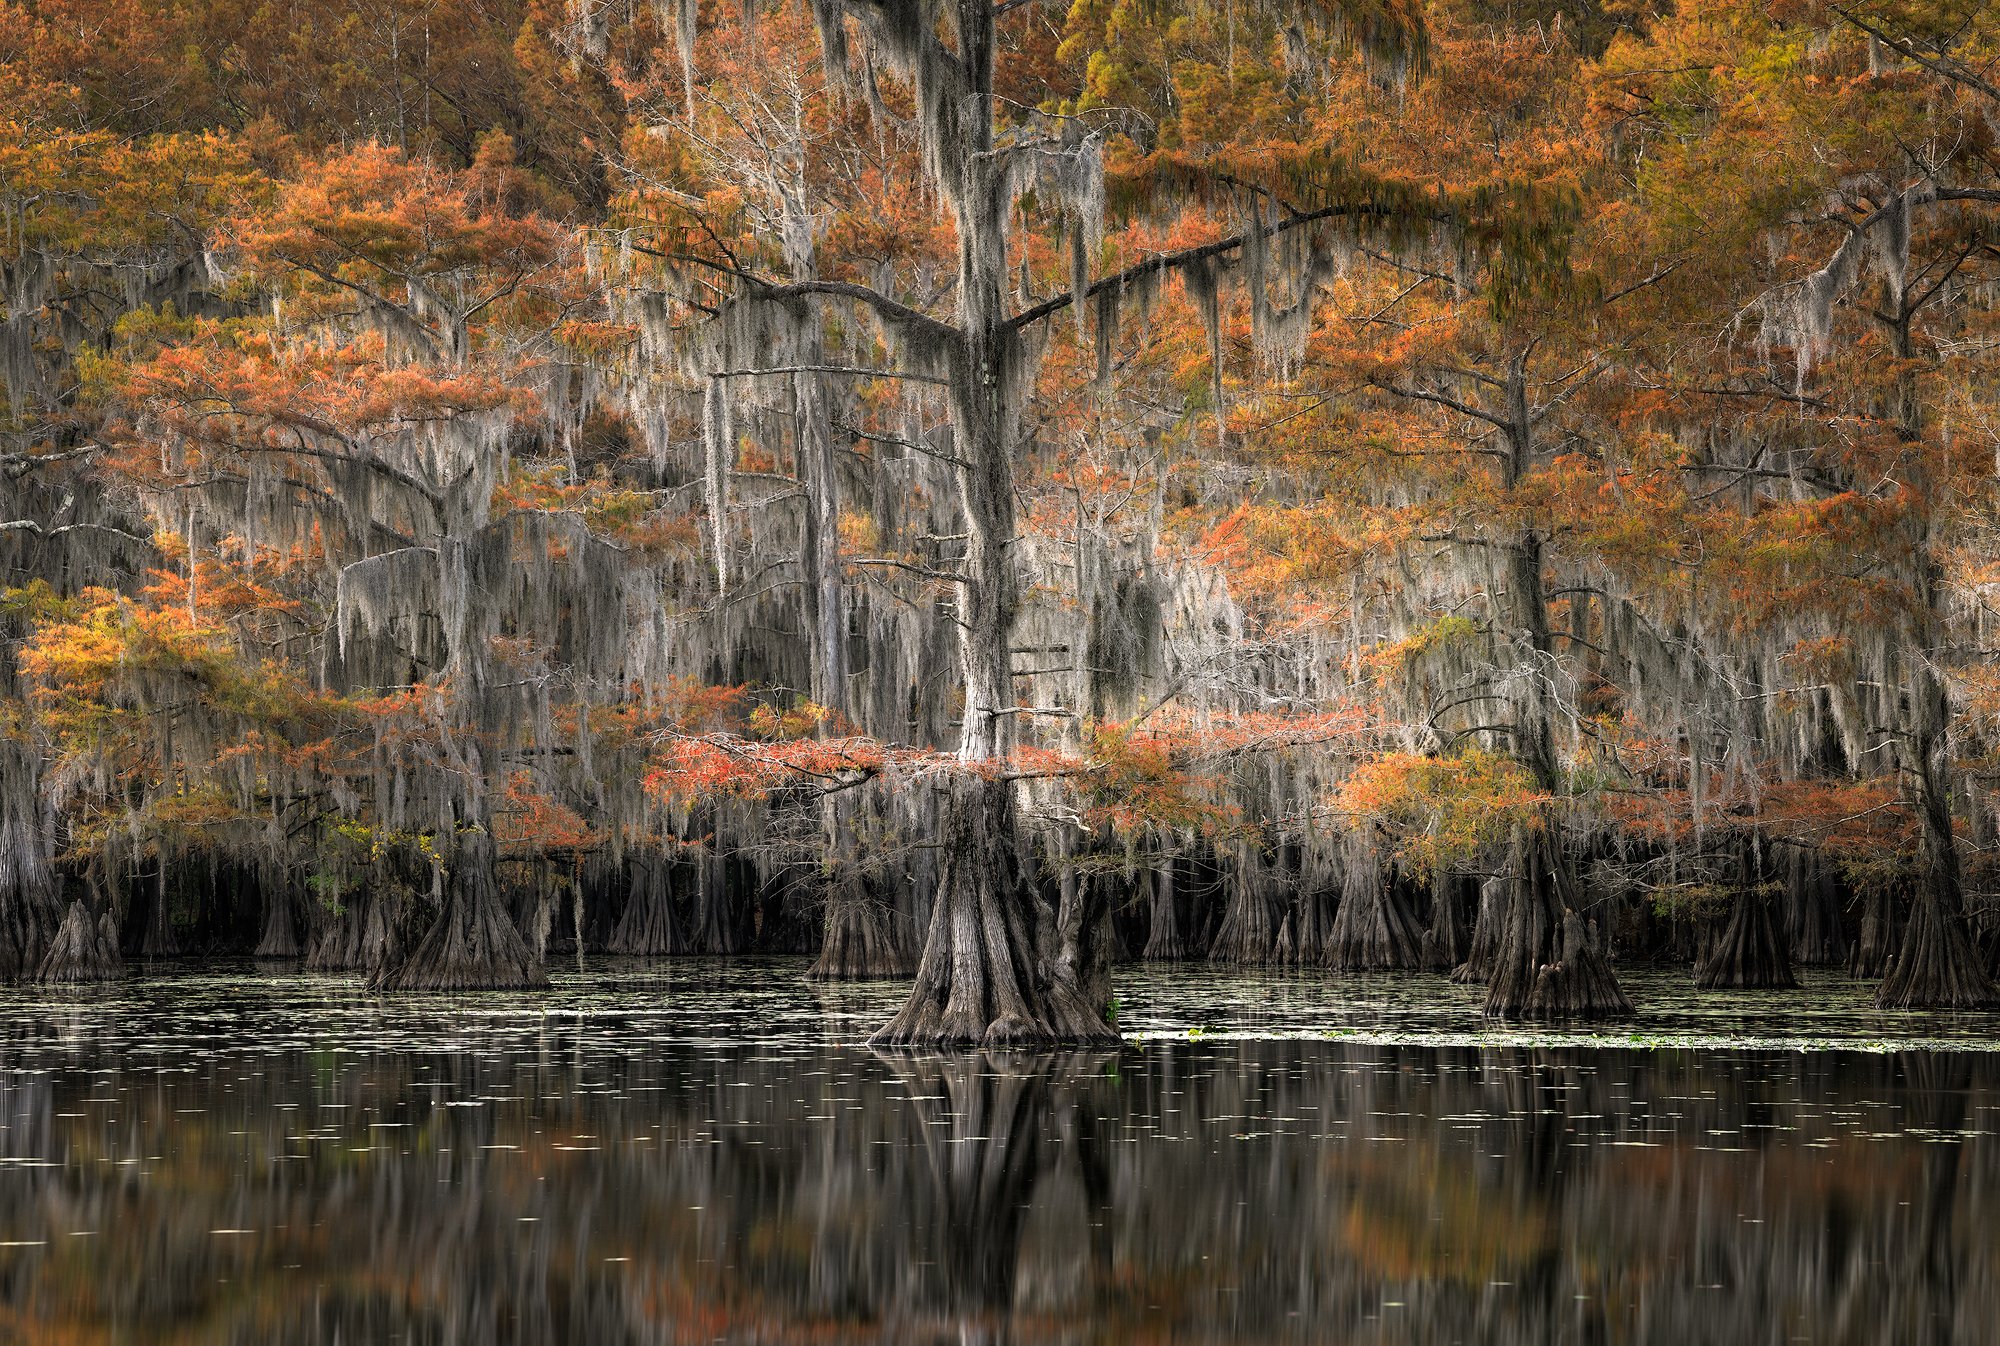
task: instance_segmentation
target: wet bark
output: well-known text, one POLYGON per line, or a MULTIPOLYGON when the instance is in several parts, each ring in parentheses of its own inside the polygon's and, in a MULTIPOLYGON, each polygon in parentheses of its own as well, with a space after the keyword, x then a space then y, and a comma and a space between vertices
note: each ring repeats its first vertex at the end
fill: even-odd
POLYGON ((369 981, 370 989, 381 991, 445 991, 540 988, 548 984, 542 965, 505 912, 495 872, 495 853, 490 833, 475 831, 463 834, 460 849, 443 884, 443 900, 435 922, 405 960, 377 972, 369 981))
POLYGON ((109 912, 94 920, 83 902, 73 899, 33 979, 46 984, 99 982, 118 979, 125 975, 125 966, 119 952, 116 926, 109 912))
POLYGON ((926 943, 909 998, 891 1022, 870 1039, 876 1047, 943 1047, 1028 1045, 1042 1043, 1115 1044, 1120 1040, 1105 1020, 1107 1005, 1090 1000, 1097 977, 1075 959, 1088 959, 1091 950, 1082 948, 1064 966, 1046 906, 1015 842, 1014 801, 1010 784, 970 773, 942 787, 949 792, 939 819, 943 859, 926 943))

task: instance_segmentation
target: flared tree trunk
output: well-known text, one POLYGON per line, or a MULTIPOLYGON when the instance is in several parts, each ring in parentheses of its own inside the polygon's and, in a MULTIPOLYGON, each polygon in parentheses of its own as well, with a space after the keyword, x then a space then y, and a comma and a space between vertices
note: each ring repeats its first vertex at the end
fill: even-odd
POLYGON ((1425 970, 1450 973, 1465 962, 1469 953, 1471 938, 1461 894, 1463 882, 1458 876, 1440 872, 1433 877, 1430 918, 1420 945, 1418 965, 1425 970))
POLYGON ((1279 961, 1292 965, 1314 967, 1329 964, 1337 934, 1338 906, 1335 896, 1323 886, 1304 880, 1296 889, 1279 942, 1279 961))
POLYGON ((1375 971, 1413 968, 1419 964, 1421 936, 1415 920, 1384 872, 1378 849, 1364 840, 1351 838, 1345 848, 1341 895, 1324 961, 1327 967, 1342 971, 1375 971))
POLYGON ((1278 938, 1278 911, 1260 858, 1251 845, 1241 846, 1229 880, 1229 898, 1208 955, 1210 962, 1250 966, 1265 965, 1272 962, 1278 938))
POLYGON ((1167 854, 1152 870, 1147 941, 1140 955, 1142 960, 1153 961, 1177 960, 1191 956, 1189 946, 1184 934, 1177 903, 1177 857, 1167 854))
POLYGON ((1493 1016, 1552 1019, 1628 1017, 1634 1012, 1598 943, 1596 932, 1577 910, 1553 834, 1553 819, 1538 827, 1518 826, 1510 840, 1505 917, 1485 1009, 1493 1016))
POLYGON ((509 918, 500 895, 495 868, 495 852, 490 832, 476 830, 463 833, 459 852, 443 885, 443 899, 435 922, 405 960, 376 972, 369 988, 380 991, 448 991, 539 988, 548 985, 542 965, 509 918))
POLYGON ((634 956, 661 956, 681 953, 685 948, 674 919, 673 902, 673 864, 666 856, 647 855, 631 860, 633 879, 626 904, 605 951, 612 954, 634 956))
POLYGON ((58 903, 58 885, 50 863, 39 784, 39 760, 29 745, 10 734, 0 734, 0 981, 18 981, 35 976, 64 915, 58 903))
POLYGON ((1048 956, 1062 940, 1045 926, 1055 920, 1028 873, 1016 841, 1012 785, 969 772, 942 787, 949 792, 940 816, 942 861, 929 930, 910 996, 895 1017, 870 1040, 877 1047, 1019 1046, 1051 1043, 1114 1044, 1120 1041, 1105 1019, 1108 1005, 1090 999, 1097 979, 1090 971, 1048 956))
POLYGON ((153 896, 148 912, 148 919, 142 936, 139 953, 146 958, 177 956, 181 951, 172 916, 172 909, 168 886, 168 868, 166 857, 161 855, 156 873, 153 896))
MULTIPOLYGON (((1488 983, 1487 1014, 1506 1017, 1615 1017, 1632 1014, 1632 1005, 1618 984, 1595 930, 1578 912, 1577 882, 1556 836, 1557 818, 1547 813, 1535 827, 1517 826, 1509 844, 1504 890, 1505 911, 1488 983)), ((1511 714, 1510 735, 1514 751, 1537 788, 1555 797, 1563 785, 1554 738, 1556 648, 1548 611, 1543 535, 1528 527, 1500 551, 1504 559, 1502 611, 1517 643, 1518 665, 1503 682, 1511 714)), ((1535 447, 1534 421, 1529 404, 1525 350, 1510 356, 1506 380, 1505 453, 1501 459, 1502 485, 1511 490, 1532 467, 1535 447)))
MULTIPOLYGON (((1923 868, 1897 954, 1877 991, 1876 1006, 1886 1009, 1943 1008, 1967 1009, 2000 1005, 2000 989, 1989 974, 1964 915, 1959 860, 1951 813, 1948 734, 1949 712, 1944 684, 1932 662, 1939 640, 1932 635, 1914 660, 1912 675, 1913 730, 1910 743, 1917 788, 1917 808, 1923 831, 1923 868)), ((1934 612, 1935 565, 1926 554, 1920 560, 1927 614, 1934 612)), ((1937 622, 1926 622, 1925 632, 1934 632, 1937 622)))
POLYGON ((116 925, 109 912, 94 920, 83 902, 73 899, 35 975, 35 981, 48 984, 104 982, 125 976, 125 967, 119 951, 116 925))
POLYGON ((1451 980, 1463 984, 1485 984, 1490 982, 1497 961, 1507 914, 1508 883, 1504 876, 1491 876, 1480 882, 1476 913, 1465 962, 1453 969, 1451 980))
POLYGON ((1903 921, 1903 911, 1894 885, 1877 880, 1866 884, 1861 895, 1861 908, 1856 938, 1850 949, 1847 961, 1848 973, 1856 979, 1878 978, 1886 973, 1900 945, 1903 921))
POLYGON ((842 867, 828 884, 825 897, 824 938, 819 957, 806 974, 808 979, 821 981, 899 978, 911 975, 917 963, 899 913, 871 893, 859 872, 850 865, 842 867))
POLYGON ((735 955, 743 950, 742 924, 731 904, 732 886, 729 881, 730 859, 714 845, 705 843, 694 847, 695 886, 688 942, 688 952, 703 955, 735 955))
POLYGON ((367 971, 373 973, 394 963, 402 956, 401 928, 395 901, 381 893, 364 893, 351 901, 339 915, 325 925, 311 944, 307 957, 307 970, 319 972, 367 971))
POLYGON ((894 901, 893 892, 881 896, 872 890, 861 868, 854 818, 848 805, 831 796, 822 803, 822 827, 828 839, 831 874, 823 887, 822 936, 818 959, 806 975, 812 980, 848 980, 908 977, 917 965, 915 932, 894 901))
POLYGON ((1814 852, 1802 846, 1790 847, 1785 861, 1786 901, 1785 933, 1795 966, 1837 966, 1846 962, 1848 945, 1841 918, 1842 904, 1839 882, 1831 867, 1814 852))
POLYGON ((1782 937, 1769 900, 1755 887, 1740 887, 1735 894, 1729 916, 1694 970, 1695 985, 1703 989, 1796 988, 1788 943, 1782 937))
POLYGON ((298 958, 301 952, 293 910, 293 904, 289 891, 280 884, 271 884, 264 887, 264 917, 262 933, 254 954, 255 958, 276 960, 298 958))

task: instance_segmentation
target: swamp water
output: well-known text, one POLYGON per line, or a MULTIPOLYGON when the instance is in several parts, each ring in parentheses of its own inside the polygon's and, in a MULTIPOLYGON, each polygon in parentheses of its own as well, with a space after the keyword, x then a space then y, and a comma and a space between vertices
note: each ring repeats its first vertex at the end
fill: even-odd
POLYGON ((1488 1031, 1472 993, 1430 977, 1241 976, 1198 967, 1121 971, 1122 1053, 885 1058, 859 1044, 900 997, 897 985, 824 988, 802 982, 803 961, 588 962, 545 993, 379 1001, 343 979, 164 966, 109 990, 0 993, 0 1342, 351 1343, 951 1342, 1982 1343, 2000 1340, 2000 1059, 1986 1051, 2000 1016, 1877 1015, 1845 979, 1813 976, 1805 992, 1696 997, 1683 971, 1626 975, 1643 1019, 1604 1036, 1488 1031))

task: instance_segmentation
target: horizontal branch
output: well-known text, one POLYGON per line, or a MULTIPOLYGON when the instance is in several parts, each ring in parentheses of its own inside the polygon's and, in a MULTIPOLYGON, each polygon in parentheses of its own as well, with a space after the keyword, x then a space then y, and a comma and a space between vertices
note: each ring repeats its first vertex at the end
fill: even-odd
POLYGON ((709 371, 706 376, 713 379, 768 376, 805 373, 813 373, 922 382, 949 387, 950 380, 936 376, 897 371, 848 366, 820 365, 788 365, 709 371))

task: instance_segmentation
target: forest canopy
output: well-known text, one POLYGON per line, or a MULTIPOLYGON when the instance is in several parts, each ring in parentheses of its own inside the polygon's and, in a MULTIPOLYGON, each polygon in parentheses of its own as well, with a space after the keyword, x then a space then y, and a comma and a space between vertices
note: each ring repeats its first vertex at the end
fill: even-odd
POLYGON ((0 365, 0 977, 95 981, 142 955, 237 952, 364 974, 382 992, 538 986, 555 955, 807 954, 817 978, 910 977, 883 1045, 1115 1040, 1108 968, 1120 957, 1453 974, 1501 1017, 1629 1015, 1619 962, 1682 960, 1702 987, 1793 986, 1798 965, 1845 965, 1889 1007, 1999 1005, 2000 680, 1991 655, 2000 290, 2000 16, 1963 0, 1584 0, 741 0, 0 1, 0 365))

